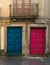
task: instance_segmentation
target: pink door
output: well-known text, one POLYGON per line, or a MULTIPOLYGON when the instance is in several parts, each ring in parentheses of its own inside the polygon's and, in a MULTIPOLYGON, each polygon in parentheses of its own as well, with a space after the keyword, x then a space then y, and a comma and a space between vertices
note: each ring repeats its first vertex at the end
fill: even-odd
POLYGON ((44 54, 45 52, 45 42, 46 30, 45 28, 30 28, 30 54, 44 54))

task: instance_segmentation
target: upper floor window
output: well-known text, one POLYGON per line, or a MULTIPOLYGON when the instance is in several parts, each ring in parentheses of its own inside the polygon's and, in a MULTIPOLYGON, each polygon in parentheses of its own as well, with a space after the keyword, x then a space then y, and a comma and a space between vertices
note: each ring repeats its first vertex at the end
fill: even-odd
POLYGON ((34 0, 16 0, 17 8, 22 8, 22 7, 26 8, 30 8, 31 5, 33 5, 34 0))
POLYGON ((35 3, 34 2, 34 0, 31 0, 31 4, 35 3))
POLYGON ((30 4, 30 0, 24 0, 24 8, 29 8, 30 4))
POLYGON ((17 0, 17 8, 22 8, 22 6, 23 0, 17 0))

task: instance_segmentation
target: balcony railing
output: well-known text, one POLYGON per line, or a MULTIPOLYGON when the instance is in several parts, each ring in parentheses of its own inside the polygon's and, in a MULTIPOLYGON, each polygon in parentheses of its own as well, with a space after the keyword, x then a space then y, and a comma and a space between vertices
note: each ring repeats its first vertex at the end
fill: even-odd
POLYGON ((18 4, 20 5, 16 5, 14 4, 10 5, 10 15, 11 19, 12 19, 25 18, 36 18, 38 16, 39 8, 38 4, 36 4, 34 3, 29 5, 25 4, 22 5, 18 4))

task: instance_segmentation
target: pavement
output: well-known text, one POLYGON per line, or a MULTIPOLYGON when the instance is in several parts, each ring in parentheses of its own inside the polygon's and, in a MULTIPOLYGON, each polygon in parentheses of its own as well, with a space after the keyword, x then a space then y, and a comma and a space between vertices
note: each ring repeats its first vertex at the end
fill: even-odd
POLYGON ((13 57, 1 57, 0 55, 0 65, 50 65, 50 58, 25 58, 13 57))

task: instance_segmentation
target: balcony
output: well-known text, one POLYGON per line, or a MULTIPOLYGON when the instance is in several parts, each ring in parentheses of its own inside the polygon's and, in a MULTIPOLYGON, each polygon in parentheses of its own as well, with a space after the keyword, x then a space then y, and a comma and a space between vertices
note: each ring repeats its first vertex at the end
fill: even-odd
POLYGON ((39 5, 35 3, 29 5, 25 4, 22 5, 18 4, 20 5, 16 5, 14 4, 10 5, 10 19, 15 21, 16 20, 23 19, 27 20, 25 19, 36 19, 38 16, 39 9, 39 5))

